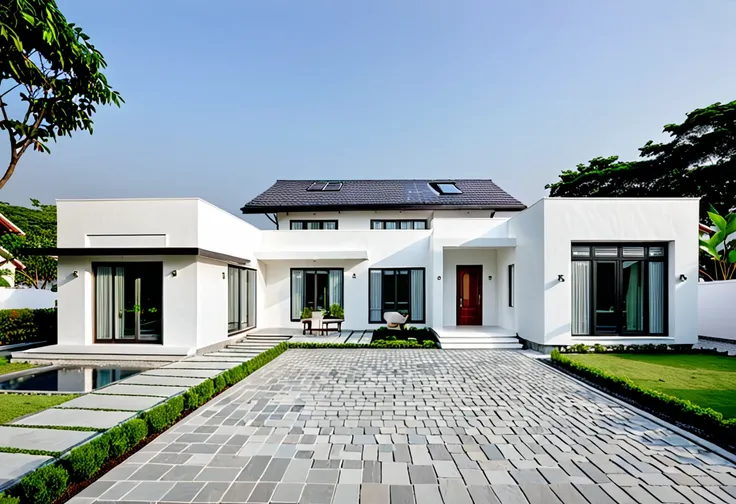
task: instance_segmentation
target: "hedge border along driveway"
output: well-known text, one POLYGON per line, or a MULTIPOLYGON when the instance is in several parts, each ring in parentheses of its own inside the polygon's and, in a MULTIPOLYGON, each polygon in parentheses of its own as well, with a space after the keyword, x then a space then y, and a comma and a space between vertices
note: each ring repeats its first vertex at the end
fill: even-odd
POLYGON ((736 419, 724 420, 722 414, 710 408, 705 408, 695 405, 688 401, 655 390, 642 387, 626 377, 617 376, 597 368, 572 359, 556 350, 550 354, 553 365, 586 381, 607 393, 624 400, 667 421, 692 432, 701 437, 707 439, 731 452, 736 451, 736 419))
POLYGON ((51 504, 66 493, 68 488, 74 488, 74 494, 82 490, 98 476, 101 469, 108 470, 143 445, 146 440, 156 436, 223 391, 246 377, 290 348, 419 348, 430 349, 429 347, 402 341, 388 341, 366 345, 315 343, 294 343, 282 342, 250 359, 240 363, 235 363, 228 369, 179 394, 125 422, 64 453, 60 457, 48 460, 40 467, 26 474, 8 490, 0 495, 0 504, 20 503, 51 504))

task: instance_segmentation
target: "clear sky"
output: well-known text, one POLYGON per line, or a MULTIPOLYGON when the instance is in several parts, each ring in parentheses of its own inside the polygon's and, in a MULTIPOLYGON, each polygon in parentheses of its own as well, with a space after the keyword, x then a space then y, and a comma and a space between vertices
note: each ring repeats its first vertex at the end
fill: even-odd
MULTIPOLYGON (((372 0, 368 2, 336 0, 198 0, 58 0, 68 19, 81 25, 109 61, 108 78, 127 100, 122 109, 102 109, 95 118, 95 135, 79 134, 51 145, 52 155, 28 153, 0 195, 0 200, 25 204, 31 196, 48 203, 58 198, 178 196, 200 196, 232 212, 279 178, 490 178, 528 205, 546 194, 544 184, 555 180, 559 172, 596 156, 617 154, 631 159, 648 139, 660 139, 663 124, 682 121, 687 111, 716 102, 736 100, 736 0, 527 0, 505 1, 372 0)), ((0 136, 0 159, 7 160, 7 141, 0 136)))

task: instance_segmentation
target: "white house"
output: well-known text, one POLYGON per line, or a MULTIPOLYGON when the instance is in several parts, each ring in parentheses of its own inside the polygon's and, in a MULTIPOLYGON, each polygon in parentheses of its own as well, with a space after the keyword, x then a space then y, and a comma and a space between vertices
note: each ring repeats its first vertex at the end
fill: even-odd
POLYGON ((586 343, 621 344, 644 343, 693 344, 697 341, 698 199, 544 198, 528 208, 489 180, 314 180, 278 182, 243 207, 243 214, 267 213, 278 229, 262 230, 200 199, 58 200, 58 249, 41 253, 59 255, 58 293, 59 347, 63 352, 188 354, 223 345, 232 336, 256 328, 301 328, 300 316, 304 308, 324 309, 335 303, 344 308, 344 329, 363 329, 383 326, 383 312, 398 311, 408 314, 410 325, 433 327, 443 341, 481 347, 499 337, 516 336, 534 348, 586 343))

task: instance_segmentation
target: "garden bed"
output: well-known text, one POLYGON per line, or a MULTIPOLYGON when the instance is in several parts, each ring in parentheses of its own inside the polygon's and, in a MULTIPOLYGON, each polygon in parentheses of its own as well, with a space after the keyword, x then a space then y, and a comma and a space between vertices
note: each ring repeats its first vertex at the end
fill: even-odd
POLYGON ((385 325, 373 331, 371 343, 382 341, 409 341, 413 339, 421 346, 429 346, 424 342, 429 341, 434 343, 436 347, 440 348, 439 340, 435 332, 430 328, 420 328, 413 326, 407 326, 399 330, 388 329, 385 325))
POLYGON ((734 397, 734 392, 728 392, 708 395, 697 391, 698 376, 703 377, 708 376, 708 382, 716 386, 725 371, 712 369, 724 366, 730 370, 733 363, 710 363, 696 373, 693 367, 705 357, 733 360, 732 358, 694 354, 649 354, 625 355, 613 353, 599 354, 563 354, 555 350, 552 354, 551 365, 613 396, 732 451, 736 450, 736 418, 725 418, 723 413, 705 405, 711 404, 730 412, 730 397, 734 397), (693 398, 700 397, 704 404, 696 404, 682 396, 693 398), (683 387, 690 380, 695 383, 682 390, 672 387, 683 387), (669 366, 662 365, 669 360, 669 366), (665 367, 675 368, 668 371, 665 367))

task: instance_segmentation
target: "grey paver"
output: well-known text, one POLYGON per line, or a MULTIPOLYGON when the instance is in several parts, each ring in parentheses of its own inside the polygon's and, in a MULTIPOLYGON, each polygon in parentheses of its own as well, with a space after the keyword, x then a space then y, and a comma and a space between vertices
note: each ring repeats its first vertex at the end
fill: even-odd
POLYGON ((143 481, 134 488, 122 498, 122 500, 131 501, 154 502, 162 499, 164 495, 172 489, 175 483, 171 482, 151 481, 143 481))
MULTIPOLYGON (((595 393, 514 351, 405 351, 367 350, 290 350, 192 414, 102 479, 114 501, 140 482, 177 484, 206 483, 192 502, 219 499, 227 503, 260 502, 354 504, 384 504, 415 501, 422 504, 510 504, 547 503, 646 504, 687 499, 692 503, 733 501, 734 465, 703 447, 684 441, 665 427, 595 393)), ((156 370, 147 377, 199 377, 215 371, 195 367, 212 365, 217 355, 156 370)), ((178 485, 183 501, 196 488, 178 485)))
POLYGON ((188 360, 186 361, 182 361, 165 366, 160 369, 183 369, 187 370, 200 369, 221 370, 221 371, 229 369, 238 365, 238 362, 214 362, 204 361, 206 362, 188 360))
POLYGON ((201 378, 211 378, 221 373, 221 371, 216 369, 191 369, 169 368, 159 368, 146 371, 141 375, 160 376, 175 376, 201 378))
POLYGON ((175 386, 190 387, 195 386, 203 382, 206 378, 184 377, 172 377, 141 374, 128 378, 118 384, 135 385, 175 386))
POLYGON ((13 425, 28 425, 51 426, 77 427, 100 428, 110 428, 134 416, 134 412, 101 411, 79 410, 51 408, 12 422, 13 425))
POLYGON ((162 497, 162 501, 191 502, 197 494, 201 491, 205 484, 204 482, 178 482, 162 497))
POLYGON ((165 397, 131 396, 116 396, 92 393, 81 396, 66 402, 61 405, 64 408, 81 408, 104 409, 109 409, 129 411, 138 411, 148 409, 165 400, 165 397))
POLYGON ((188 390, 188 387, 159 386, 147 385, 134 385, 114 384, 98 390, 95 394, 110 395, 138 395, 147 396, 170 397, 188 390))
POLYGON ((0 489, 4 488, 5 486, 24 474, 35 469, 50 459, 50 457, 15 453, 4 453, 0 452, 0 489))
POLYGON ((34 428, 6 427, 0 426, 0 447, 30 450, 35 450, 42 449, 48 451, 64 451, 74 446, 95 435, 95 432, 85 431, 74 431, 34 428))

